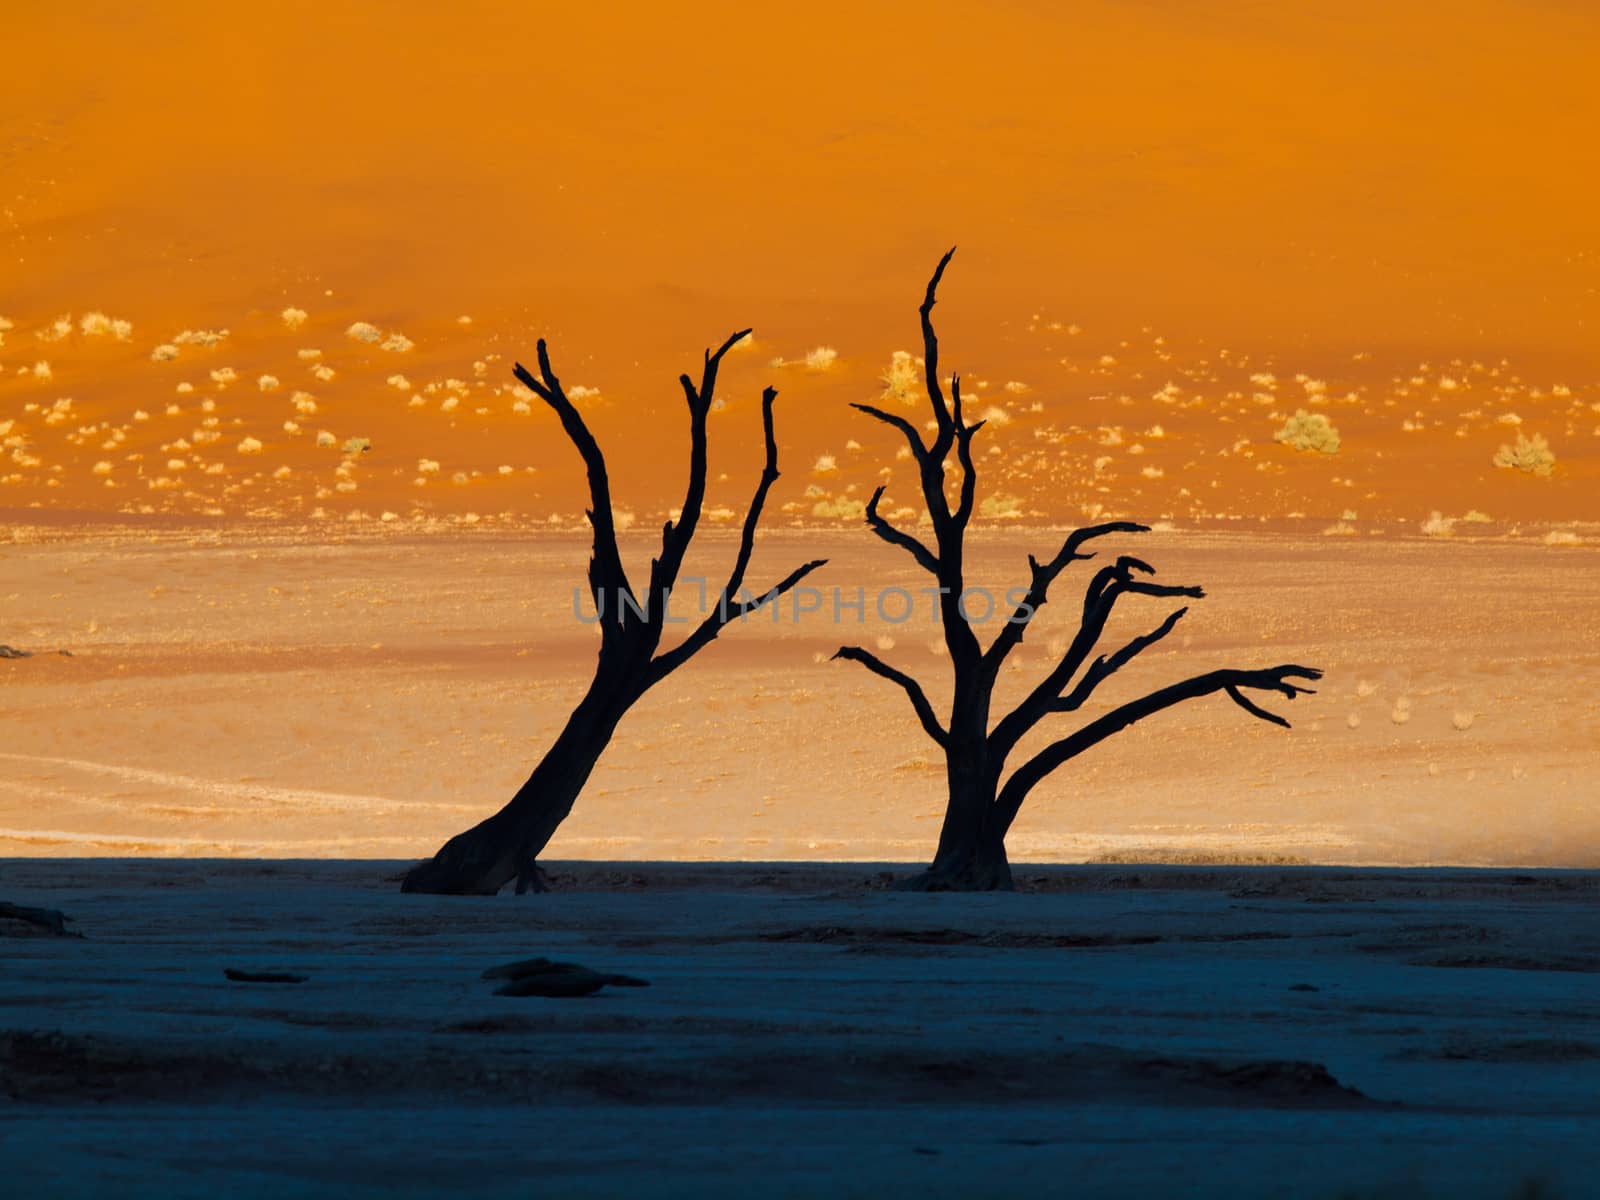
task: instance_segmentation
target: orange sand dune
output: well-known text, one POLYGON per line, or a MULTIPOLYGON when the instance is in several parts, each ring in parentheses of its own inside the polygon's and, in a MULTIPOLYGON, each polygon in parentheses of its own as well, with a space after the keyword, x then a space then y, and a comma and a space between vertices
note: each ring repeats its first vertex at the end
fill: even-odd
POLYGON ((732 328, 754 323, 758 341, 726 376, 716 467, 732 476, 712 504, 735 506, 748 489, 758 387, 779 385, 787 477, 776 497, 790 522, 850 522, 896 447, 845 405, 880 394, 893 351, 916 347, 913 304, 938 251, 962 242, 939 314, 949 356, 990 423, 992 519, 1074 520, 1092 507, 1193 521, 1259 514, 1420 522, 1433 511, 1555 523, 1590 518, 1600 471, 1597 266, 1592 202, 1600 15, 1583 5, 1470 0, 1448 15, 1376 4, 1035 5, 811 6, 802 18, 713 4, 694 9, 348 3, 226 7, 176 1, 157 5, 28 6, 7 15, 7 74, 0 86, 0 404, 0 507, 240 518, 452 515, 572 523, 579 510, 572 457, 544 412, 518 413, 508 364, 548 333, 567 382, 600 390, 585 403, 612 449, 629 507, 651 524, 673 505, 683 415, 673 376, 732 328), (1294 452, 1272 438, 1300 407, 1328 414, 1342 436, 1338 453, 1294 452), (1549 478, 1492 465, 1519 433, 1544 437, 1557 457, 1549 478), (185 330, 228 330, 227 338, 154 363, 150 354, 185 330), (412 342, 403 352, 345 336, 357 320, 412 342), (93 311, 132 324, 125 341, 80 327, 93 311), (341 472, 341 447, 354 436, 373 448, 341 472), (277 315, 290 305, 310 314, 297 331, 277 315), (315 416, 290 406, 296 390, 315 397, 315 416))

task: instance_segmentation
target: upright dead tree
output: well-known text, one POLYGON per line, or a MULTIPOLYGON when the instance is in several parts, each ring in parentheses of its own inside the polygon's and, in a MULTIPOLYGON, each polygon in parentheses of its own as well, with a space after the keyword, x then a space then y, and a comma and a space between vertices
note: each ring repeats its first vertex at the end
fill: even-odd
POLYGON ((1035 753, 1006 775, 1007 760, 1020 741, 1047 717, 1079 710, 1105 679, 1170 632, 1188 609, 1176 609, 1155 630, 1089 662, 1116 603, 1124 595, 1200 598, 1202 589, 1149 582, 1153 567, 1127 555, 1100 569, 1087 583, 1078 633, 1059 662, 1014 709, 992 721, 991 696, 1005 659, 1020 644, 1058 576, 1072 563, 1094 557, 1081 551, 1087 542, 1110 534, 1147 532, 1149 527, 1121 520, 1076 530, 1047 563, 1029 556, 1031 580, 1024 597, 986 649, 982 646, 966 611, 963 561, 965 536, 975 506, 976 474, 971 444, 984 421, 968 423, 963 412, 959 376, 951 374, 948 402, 938 374, 938 344, 931 318, 938 286, 954 250, 939 261, 920 308, 926 389, 934 420, 934 440, 927 444, 911 420, 868 404, 853 406, 904 434, 917 467, 933 535, 933 546, 894 526, 879 513, 881 486, 866 507, 866 521, 877 537, 909 553, 936 580, 943 635, 954 672, 949 718, 942 724, 920 683, 861 647, 843 646, 834 657, 855 661, 904 689, 923 728, 945 753, 948 799, 939 844, 930 868, 898 885, 907 890, 992 890, 1012 887, 1004 840, 1026 797, 1041 780, 1071 759, 1137 721, 1185 701, 1221 692, 1254 717, 1287 727, 1288 722, 1245 697, 1244 689, 1272 691, 1290 698, 1311 690, 1289 681, 1319 679, 1321 671, 1293 664, 1253 670, 1221 669, 1186 679, 1114 708, 1035 753), (945 487, 952 451, 960 468, 954 507, 945 487))
POLYGON ((690 457, 687 490, 678 520, 665 523, 659 555, 652 560, 642 594, 634 589, 619 554, 606 464, 599 446, 553 372, 544 340, 537 342, 539 378, 517 363, 514 375, 553 409, 586 464, 594 545, 587 575, 602 638, 593 681, 548 752, 509 803, 497 813, 446 843, 432 859, 413 868, 404 879, 402 891, 453 894, 493 894, 514 879, 519 892, 542 889, 535 861, 568 813, 625 712, 649 690, 711 642, 730 621, 740 619, 788 591, 826 560, 804 563, 761 596, 749 596, 743 585, 764 503, 779 474, 772 410, 777 391, 769 386, 761 395, 766 461, 743 525, 737 556, 719 600, 680 643, 661 648, 670 597, 701 516, 707 478, 707 418, 712 409, 719 366, 726 353, 751 331, 735 332, 716 352, 707 351, 698 385, 686 374, 679 377, 690 415, 690 457))

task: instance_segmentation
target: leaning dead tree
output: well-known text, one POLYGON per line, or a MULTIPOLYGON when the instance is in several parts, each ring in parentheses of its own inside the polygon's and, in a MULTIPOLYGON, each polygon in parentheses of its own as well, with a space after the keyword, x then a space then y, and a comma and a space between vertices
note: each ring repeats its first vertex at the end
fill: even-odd
POLYGON ((682 622, 682 614, 669 622, 669 601, 701 515, 707 476, 707 418, 712 409, 719 367, 726 353, 751 331, 734 333, 716 352, 707 351, 698 384, 686 374, 680 377, 690 416, 690 455, 687 490, 678 519, 665 523, 660 550, 640 591, 635 589, 620 559, 606 464, 599 446, 553 372, 544 340, 537 343, 538 377, 517 363, 514 375, 555 411, 586 466, 594 546, 587 576, 602 640, 593 680, 552 746, 510 802, 496 814, 447 842, 432 859, 413 868, 403 880, 402 891, 453 894, 493 894, 515 879, 518 891, 543 890, 535 861, 567 815, 624 714, 650 689, 713 641, 729 622, 741 619, 788 591, 826 560, 803 563, 761 596, 751 596, 743 586, 763 506, 778 475, 773 413, 776 390, 768 386, 761 395, 766 462, 744 521, 736 559, 716 605, 679 643, 662 649, 664 626, 682 622))
POLYGON ((993 691, 1006 657, 1019 646, 1058 577, 1073 563, 1095 557, 1082 547, 1109 534, 1148 532, 1148 526, 1122 520, 1076 530, 1047 563, 1029 556, 1031 579, 1023 598, 987 647, 982 646, 964 605, 964 542, 974 508, 977 476, 971 446, 984 421, 968 422, 963 411, 959 375, 951 374, 947 401, 938 372, 938 344, 930 314, 953 249, 939 261, 920 308, 927 394, 934 420, 931 444, 908 419, 868 404, 852 406, 903 433, 919 471, 921 489, 932 526, 933 546, 893 525, 878 512, 884 489, 880 487, 866 507, 866 522, 880 539, 908 553, 936 580, 943 636, 954 672, 949 716, 942 722, 919 682, 861 647, 845 646, 834 657, 854 661, 904 689, 922 726, 945 754, 948 801, 937 850, 929 869, 900 883, 905 890, 993 890, 1013 886, 1004 841, 1026 797, 1042 779, 1080 754, 1136 722, 1188 700, 1222 693, 1254 717, 1287 727, 1289 722, 1246 697, 1245 690, 1276 692, 1290 698, 1311 690, 1290 681, 1319 679, 1321 671, 1296 664, 1249 670, 1216 670, 1175 683, 1114 708, 1033 754, 1006 774, 1008 760, 1022 739, 1048 718, 1078 711, 1109 676, 1171 632, 1188 608, 1177 608, 1156 629, 1090 661, 1115 605, 1124 595, 1201 598, 1202 588, 1152 583, 1152 566, 1125 555, 1096 571, 1085 588, 1079 630, 1061 659, 1014 709, 997 717, 990 709, 993 691), (958 473, 954 505, 946 491, 947 477, 958 473))

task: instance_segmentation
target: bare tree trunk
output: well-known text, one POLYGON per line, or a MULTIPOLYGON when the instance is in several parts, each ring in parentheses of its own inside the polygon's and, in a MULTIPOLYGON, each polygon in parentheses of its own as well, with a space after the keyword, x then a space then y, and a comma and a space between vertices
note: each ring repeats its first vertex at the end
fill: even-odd
POLYGON ((995 787, 983 761, 983 743, 953 742, 947 752, 948 798, 937 849, 931 865, 922 873, 905 878, 896 885, 900 890, 923 891, 952 890, 1012 890, 1014 886, 1004 844, 1005 831, 994 822, 995 787))
POLYGON ((401 891, 438 894, 493 895, 515 879, 518 893, 544 890, 537 873, 536 860, 574 805, 627 707, 613 682, 600 675, 574 711, 559 736, 512 799, 497 813, 448 841, 435 856, 407 872, 401 891))

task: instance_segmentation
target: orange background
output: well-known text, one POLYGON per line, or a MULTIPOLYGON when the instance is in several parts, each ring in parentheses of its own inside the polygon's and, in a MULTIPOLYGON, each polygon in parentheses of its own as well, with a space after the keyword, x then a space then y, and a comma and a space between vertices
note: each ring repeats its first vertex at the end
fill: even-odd
MULTIPOLYGON (((199 362, 292 373, 295 345, 322 346, 343 380, 316 393, 340 404, 337 433, 375 439, 360 500, 370 509, 414 503, 409 457, 432 446, 487 476, 509 440, 498 416, 422 429, 389 412, 380 370, 456 376, 488 350, 504 354, 489 380, 548 333, 564 378, 602 388, 592 410, 644 513, 665 509, 673 494, 645 465, 663 445, 675 480, 682 416, 673 376, 731 328, 754 323, 760 346, 728 379, 738 407, 727 463, 754 447, 752 394, 770 377, 778 384, 790 513, 809 515, 798 489, 813 458, 855 437, 867 446, 826 488, 868 490, 894 446, 844 404, 875 396, 891 350, 914 347, 917 293, 940 250, 961 243, 940 314, 950 363, 976 377, 1023 380, 1046 409, 997 434, 1011 462, 1027 429, 1160 420, 1147 398, 1183 363, 1217 367, 1217 351, 1362 389, 1366 407, 1339 419, 1346 449, 1324 463, 1274 445, 1264 410, 1211 438, 1198 410, 1167 424, 1192 444, 1153 482, 1133 473, 1109 502, 1203 517, 1177 488, 1220 479, 1236 510, 1417 518, 1452 503, 1559 521, 1584 516, 1596 458, 1600 147, 1600 10, 1583 3, 1147 3, 738 6, 309 3, 8 5, 0 112, 0 313, 17 324, 0 350, 0 419, 63 394, 111 424, 172 388, 147 351, 185 327, 229 327, 233 342, 199 362), (1495 470, 1488 461, 1505 428, 1449 439, 1453 408, 1427 448, 1395 431, 1413 402, 1382 411, 1390 381, 1451 360, 1508 361, 1521 386, 1573 392, 1542 424, 1563 465, 1549 481, 1495 470), (135 323, 127 354, 76 343, 48 353, 57 378, 44 389, 14 374, 36 357, 31 327, 93 307, 135 323), (341 328, 356 318, 403 330, 418 343, 408 363, 353 358, 341 328), (1284 462, 1272 487, 1232 463, 1201 461, 1244 435, 1284 462), (822 343, 841 355, 827 373, 763 367, 822 343), (314 323, 297 342, 273 324, 286 303, 310 309, 314 323), (1105 406, 1123 391, 1138 404, 1132 415, 1105 406), (1328 478, 1356 476, 1355 500, 1328 478)), ((498 483, 429 495, 427 511, 578 511, 570 453, 539 411, 516 464, 540 468, 537 498, 498 483)), ((32 475, 0 493, 0 506, 117 508, 130 500, 85 474, 96 450, 62 445, 58 487, 32 475)), ((1074 517, 1088 495, 1083 437, 1064 459, 1009 480, 1039 516, 1074 517)), ((288 391, 223 407, 244 428, 276 429, 288 391)), ((300 472, 320 470, 303 445, 267 444, 300 472)), ((1242 382, 1196 378, 1208 404, 1242 382)), ((310 507, 306 487, 291 502, 261 483, 285 514, 310 507)), ((1528 420, 1539 397, 1510 402, 1528 420)), ((198 511, 168 496, 159 511, 198 511)))

